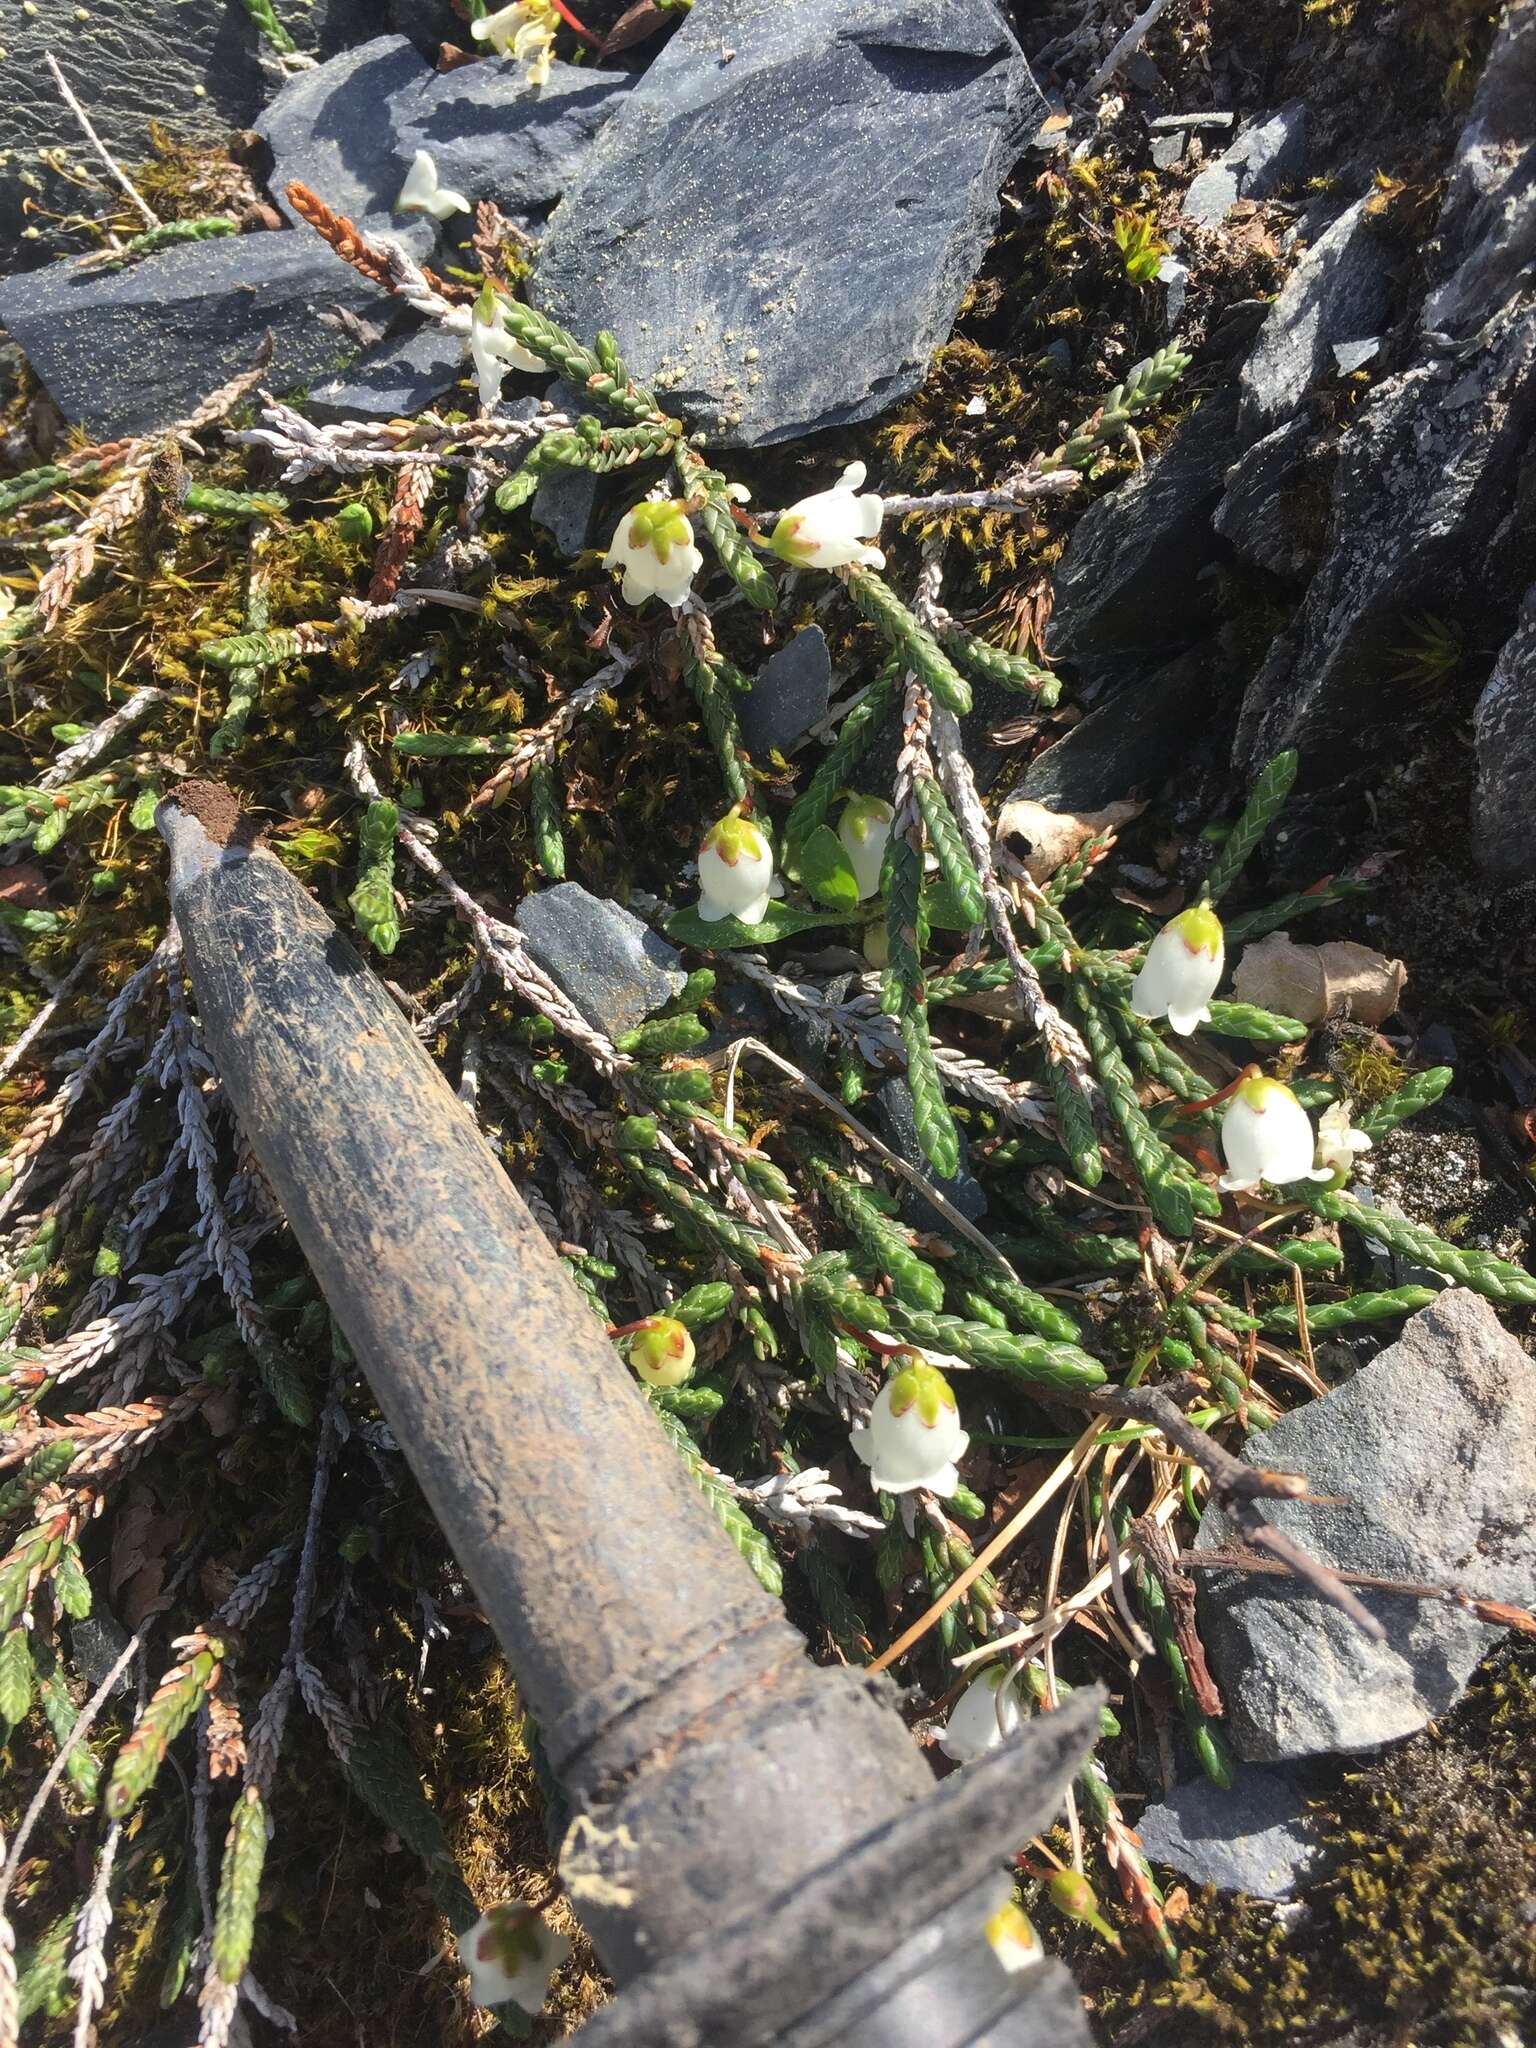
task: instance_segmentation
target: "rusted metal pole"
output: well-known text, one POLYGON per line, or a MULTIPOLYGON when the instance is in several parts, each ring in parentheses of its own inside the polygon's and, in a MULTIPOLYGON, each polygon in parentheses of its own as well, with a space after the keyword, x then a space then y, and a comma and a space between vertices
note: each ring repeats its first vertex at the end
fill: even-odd
POLYGON ((884 1693, 847 1668, 821 1669, 719 1529, 634 1384, 492 1154, 381 984, 317 905, 244 826, 228 790, 190 783, 160 807, 156 821, 171 850, 171 895, 207 1041, 226 1091, 316 1278, 493 1627, 575 1815, 560 1862, 573 1902, 625 1996, 583 2031, 610 2044, 878 2042, 961 2048, 983 2011, 994 2043, 1085 2043, 1069 1978, 1051 1964, 1022 1986, 1004 1976, 980 1937, 988 1901, 1006 1895, 1005 1856, 1049 1817, 1093 1732, 1093 1700, 1030 1725, 1031 1762, 1002 1750, 940 1792, 884 1693), (816 2031, 852 1997, 834 2033, 816 2031))

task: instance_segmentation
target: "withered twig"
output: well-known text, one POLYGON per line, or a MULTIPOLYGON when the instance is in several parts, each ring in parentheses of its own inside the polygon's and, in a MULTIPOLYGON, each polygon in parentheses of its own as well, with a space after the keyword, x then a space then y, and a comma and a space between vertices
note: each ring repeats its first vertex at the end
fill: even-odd
MULTIPOLYGON (((1536 1615, 1520 1607, 1475 1596, 1459 1589, 1425 1582, 1404 1581, 1339 1570, 1336 1575, 1344 1584, 1425 1601, 1435 1601, 1457 1606, 1490 1626, 1510 1628, 1527 1635, 1536 1635, 1536 1615)), ((1275 1557, 1264 1557, 1243 1549, 1228 1548, 1199 1552, 1181 1549, 1176 1560, 1182 1568, 1242 1570, 1276 1576, 1290 1576, 1290 1566, 1275 1557)))
POLYGON ((1224 1702, 1208 1667, 1196 1620, 1194 1583, 1180 1569, 1180 1558, 1166 1532, 1148 1516, 1132 1522, 1131 1532, 1141 1564, 1156 1578, 1161 1588, 1192 1691, 1202 1713, 1209 1717, 1224 1717, 1224 1702))
POLYGON ((1264 1498, 1296 1498, 1306 1495, 1306 1480, 1299 1476, 1248 1466, 1185 1419, 1174 1396, 1194 1393, 1199 1383, 1187 1375, 1161 1389, 1096 1389, 1084 1397, 1085 1405, 1097 1411, 1148 1424, 1207 1472, 1213 1504, 1231 1515, 1242 1536, 1252 1547, 1269 1551, 1322 1598, 1347 1615, 1373 1641, 1385 1640, 1384 1626, 1350 1591, 1342 1578, 1266 1520, 1257 1504, 1264 1498))

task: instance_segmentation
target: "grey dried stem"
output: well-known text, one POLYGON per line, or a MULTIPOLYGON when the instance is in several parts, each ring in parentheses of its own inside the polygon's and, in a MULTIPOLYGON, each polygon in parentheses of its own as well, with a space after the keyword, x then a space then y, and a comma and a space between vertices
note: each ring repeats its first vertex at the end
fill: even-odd
MULTIPOLYGON (((519 931, 494 917, 456 882, 426 842, 402 822, 397 839, 413 862, 444 891, 473 933, 485 965, 510 993, 521 996, 585 1052, 601 1073, 615 1074, 633 1064, 606 1036, 590 1025, 560 989, 534 962, 519 931)), ((348 744, 344 766, 356 793, 376 802, 382 793, 359 740, 348 744)))
POLYGON ((67 538, 55 544, 55 559, 38 584, 37 605, 45 633, 55 628, 79 586, 93 572, 99 546, 136 518, 145 506, 149 474, 164 439, 188 439, 225 416, 258 385, 273 348, 270 334, 262 345, 254 365, 211 393, 191 414, 168 429, 167 436, 131 443, 118 478, 96 499, 86 516, 67 538))

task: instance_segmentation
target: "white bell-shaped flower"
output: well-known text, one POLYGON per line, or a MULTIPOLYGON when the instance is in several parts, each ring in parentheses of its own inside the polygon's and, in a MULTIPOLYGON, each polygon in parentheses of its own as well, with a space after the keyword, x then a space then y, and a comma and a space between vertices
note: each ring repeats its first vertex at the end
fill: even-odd
POLYGON ((476 372, 480 402, 487 409, 494 407, 500 397, 501 385, 509 368, 539 373, 547 368, 544 360, 526 348, 505 326, 500 300, 488 284, 477 299, 472 310, 468 331, 470 355, 476 372))
POLYGON ((882 497, 874 493, 858 494, 867 472, 862 461, 848 465, 835 487, 803 499, 781 514, 769 543, 774 551, 791 566, 830 569, 849 564, 883 568, 885 559, 880 549, 867 545, 879 534, 884 508, 882 497))
POLYGON ((638 606, 654 595, 673 608, 683 603, 704 560, 693 540, 693 530, 681 500, 646 500, 632 509, 620 522, 603 565, 623 570, 622 595, 627 603, 638 606))
POLYGON ((960 1425, 956 1398, 945 1376, 926 1362, 913 1362, 889 1378, 873 1403, 868 1424, 850 1430, 850 1447, 871 1469, 872 1484, 880 1490, 896 1494, 925 1488, 944 1498, 954 1493, 959 1483, 957 1462, 968 1448, 969 1437, 960 1425))
POLYGON ((1224 1111, 1220 1136, 1228 1170, 1218 1183, 1225 1191, 1254 1191, 1263 1182, 1279 1187, 1304 1180, 1325 1181, 1333 1179, 1332 1168, 1314 1169, 1314 1135, 1309 1118, 1292 1091, 1282 1083, 1254 1071, 1241 1081, 1224 1111))
POLYGON ((1349 1103, 1341 1100, 1328 1106, 1319 1117, 1314 1166, 1325 1170, 1343 1185, 1353 1172, 1356 1155, 1372 1149, 1372 1140, 1367 1133, 1351 1126, 1349 1103))
POLYGON ((1224 933, 1218 916, 1207 904, 1189 908, 1168 922, 1152 941, 1130 991, 1130 1007, 1137 1016, 1152 1019, 1166 1017, 1174 1032, 1187 1035, 1210 1016, 1209 1001, 1220 982, 1224 966, 1224 933))
POLYGON ((1043 1961, 1044 1951, 1039 1935, 1026 1914, 1016 1903, 1010 1902, 991 1916, 985 1924, 986 1935, 995 1957, 1007 1974, 1017 1974, 1043 1961))
POLYGON ((694 1370, 696 1350, 693 1338, 684 1324, 672 1317, 658 1315, 646 1318, 636 1328, 628 1353, 629 1362, 643 1382, 652 1387, 674 1388, 686 1382, 694 1370))
POLYGON ((971 1762, 997 1746, 1020 1725, 1021 1714, 1016 1686, 1010 1682, 1010 1666, 1005 1660, 985 1666, 956 1702, 938 1742, 946 1755, 958 1763, 971 1762))
POLYGON ((459 1955, 470 1976, 471 1995, 478 2005, 491 2007, 511 2002, 527 2013, 537 2015, 545 2005, 550 1979, 571 1952, 571 1940, 550 1928, 540 1913, 522 1902, 506 1902, 491 1908, 458 1940, 459 1955))
POLYGON ((711 923, 730 916, 746 924, 759 924, 765 915, 774 880, 773 854, 766 837, 751 819, 734 807, 704 836, 698 859, 701 898, 698 908, 700 917, 711 923))
POLYGON ((438 221, 443 221, 455 214, 471 212, 470 202, 459 192, 441 185, 435 161, 427 150, 417 150, 395 205, 396 212, 416 212, 428 214, 438 221))
POLYGON ((513 59, 525 67, 527 83, 540 87, 549 79, 555 38, 560 18, 552 0, 514 0, 511 4, 471 22, 471 34, 476 41, 490 43, 498 56, 513 59))
POLYGON ((879 894, 882 866, 894 813, 890 804, 874 796, 853 796, 844 808, 838 827, 838 837, 849 859, 857 882, 859 900, 863 901, 879 894))

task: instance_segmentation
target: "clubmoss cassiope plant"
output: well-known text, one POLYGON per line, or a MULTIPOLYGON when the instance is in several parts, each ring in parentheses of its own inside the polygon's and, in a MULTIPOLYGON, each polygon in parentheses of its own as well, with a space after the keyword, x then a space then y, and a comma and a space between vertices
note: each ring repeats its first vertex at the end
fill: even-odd
MULTIPOLYGON (((878 524, 857 478, 757 518, 741 485, 633 378, 609 335, 586 342, 506 294, 484 220, 474 285, 439 279, 303 195, 302 212, 345 258, 468 341, 474 304, 585 394, 590 410, 320 426, 275 401, 220 453, 174 454, 166 439, 84 451, 0 487, 17 604, 0 627, 28 753, 0 795, 0 833, 27 858, 37 900, 1 905, 12 1029, 0 1376, 0 1711, 28 1791, 50 1771, 72 1829, 89 1831, 95 1872, 82 1898, 67 1832, 40 1807, 0 1883, 27 2012, 136 2026, 158 1996, 200 1999, 201 2040, 226 2039, 238 2001, 314 1997, 303 1911, 260 1910, 327 1772, 409 1850, 390 1911, 438 1940, 548 1870, 526 1848, 496 1860, 536 1797, 538 1736, 506 1705, 473 1751, 492 1828, 424 1732, 456 1719, 463 1667, 493 1655, 354 1363, 245 1155, 199 1037, 149 835, 156 798, 207 753, 274 824, 274 849, 352 923, 445 1063, 614 1346, 614 1368, 645 1379, 658 1427, 761 1582, 781 1593, 825 1654, 899 1665, 924 1734, 957 1685, 1011 1651, 1021 1712, 1048 1706, 1078 1677, 1124 1682, 1137 1636, 1166 1672, 1199 1766, 1220 1783, 1231 1767, 1159 1536, 1187 1534, 1220 1452, 1316 1387, 1305 1330, 1406 1314, 1423 1297, 1356 1284, 1363 1237, 1512 1306, 1536 1301, 1536 1279, 1317 1182, 1222 1203, 1218 1089, 1252 1052, 1310 1115, 1338 1096, 1305 1026, 1203 990, 1170 1023, 1137 999, 1148 940, 1098 885, 1105 841, 1040 885, 999 844, 970 760, 968 717, 982 685, 1048 709, 1061 690, 1035 655, 995 645, 946 604, 935 501, 887 499, 878 524), (541 879, 576 876, 630 904, 685 951, 687 984, 660 1013, 616 1041, 530 957, 508 908, 541 879), (763 631, 816 604, 856 699, 806 764, 752 758, 738 707, 763 631), (552 567, 530 537, 526 508, 544 477, 575 469, 609 477, 629 544, 696 550, 699 563, 637 619, 590 564, 552 567), (701 914, 688 865, 723 814, 768 843, 784 886, 745 922, 701 914), (1014 1453, 1046 1460, 1033 1516, 1047 1560, 1034 1575, 991 1533, 990 1503, 1014 1453), (908 1157, 870 1128, 866 1100, 904 1078, 920 1150, 908 1157), (945 1442, 875 1441, 883 1401, 924 1393, 945 1442), (111 1685, 88 1677, 75 1623, 122 1610, 111 1685), (1173 1386, 1188 1432, 1104 1404, 1173 1386), (883 834, 877 873, 861 872, 846 813, 883 834), (634 1355, 636 1332, 664 1330, 675 1371, 634 1355), (956 1176, 974 1174, 991 1201, 971 1222, 956 1176), (889 786, 872 788, 875 750, 897 740, 889 786), (153 682, 118 667, 124 643, 154 662, 153 682)), ((1117 1718, 1077 1779, 1070 1868, 1039 1891, 1042 1931, 1110 1924, 1151 1973, 1178 1967, 1154 1878, 1116 1799, 1117 1718)), ((1184 368, 1175 348, 1133 370, 1089 420, 986 496, 997 507, 1063 492, 1128 441, 1184 368)), ((1349 902, 1351 877, 1284 904, 1227 904, 1284 803, 1297 763, 1264 770, 1203 879, 1231 946, 1328 903, 1349 902)), ((1373 1139, 1428 1104, 1444 1071, 1408 1074, 1356 1120, 1373 1139)), ((168 437, 179 449, 248 400, 261 373, 234 380, 168 437)), ((457 1978, 427 1981, 430 2027, 468 2035, 457 1978)))

